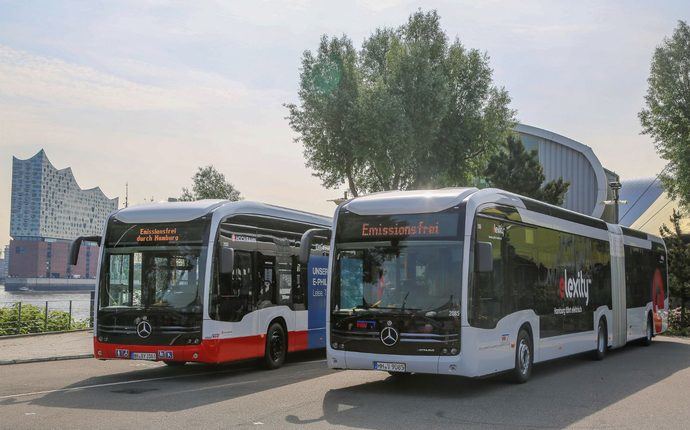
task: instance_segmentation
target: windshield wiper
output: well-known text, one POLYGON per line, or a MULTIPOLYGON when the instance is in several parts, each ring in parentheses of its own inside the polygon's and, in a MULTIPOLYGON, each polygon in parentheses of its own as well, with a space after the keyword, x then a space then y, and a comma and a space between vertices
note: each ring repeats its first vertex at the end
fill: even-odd
POLYGON ((407 299, 410 293, 410 291, 408 291, 405 296, 402 302, 401 309, 402 313, 403 312, 405 311, 405 307, 407 299))

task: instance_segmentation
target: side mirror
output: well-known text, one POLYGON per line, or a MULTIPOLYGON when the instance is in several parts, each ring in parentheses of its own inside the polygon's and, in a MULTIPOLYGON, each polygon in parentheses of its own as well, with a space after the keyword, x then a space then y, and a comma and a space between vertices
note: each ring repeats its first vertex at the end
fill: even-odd
POLYGON ((233 248, 225 247, 221 247, 219 256, 220 260, 220 274, 231 274, 233 270, 234 266, 234 260, 235 252, 233 248))
POLYGON ((82 242, 94 242, 100 245, 102 238, 101 236, 81 236, 74 240, 71 245, 70 248, 69 260, 69 264, 74 266, 78 264, 78 260, 80 248, 81 248, 82 242))
POLYGON ((475 265, 476 271, 484 273, 493 271, 493 248, 492 243, 488 242, 476 242, 475 253, 475 265))
POLYGON ((299 258, 299 262, 302 264, 307 264, 311 253, 311 250, 314 237, 318 235, 328 238, 330 238, 331 229, 327 229, 317 228, 308 230, 303 234, 300 241, 299 258))

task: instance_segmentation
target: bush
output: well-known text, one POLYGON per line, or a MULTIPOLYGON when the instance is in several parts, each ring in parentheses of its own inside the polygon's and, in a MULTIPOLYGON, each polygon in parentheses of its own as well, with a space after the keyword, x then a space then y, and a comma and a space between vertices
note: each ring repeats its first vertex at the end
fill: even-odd
POLYGON ((89 328, 89 320, 72 320, 70 325, 70 316, 68 312, 56 310, 49 311, 46 321, 45 309, 34 305, 22 304, 21 309, 21 323, 19 320, 19 304, 17 303, 8 307, 0 308, 0 336, 7 335, 36 333, 71 330, 89 328))
POLYGON ((688 319, 690 316, 689 310, 679 307, 672 309, 669 313, 669 325, 668 334, 672 335, 681 336, 690 336, 690 322, 688 319), (682 325, 681 321, 685 321, 682 325))

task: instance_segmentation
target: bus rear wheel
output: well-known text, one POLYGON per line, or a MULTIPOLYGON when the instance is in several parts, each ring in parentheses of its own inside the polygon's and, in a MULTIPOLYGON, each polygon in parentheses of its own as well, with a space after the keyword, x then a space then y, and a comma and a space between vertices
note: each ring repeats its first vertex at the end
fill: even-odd
POLYGON ((273 323, 269 328, 267 332, 264 359, 264 364, 267 369, 276 369, 282 366, 286 358, 287 348, 286 336, 285 331, 282 325, 278 323, 273 323))
POLYGON ((531 337, 526 329, 522 328, 519 332, 516 343, 515 367, 513 373, 513 380, 517 383, 525 383, 531 376, 533 364, 533 350, 531 337))
POLYGON ((647 319, 647 323, 646 327, 645 336, 642 341, 643 346, 647 346, 651 345, 653 337, 653 323, 652 319, 651 314, 650 314, 647 319))
POLYGON ((605 324, 600 319, 598 326, 598 331, 596 347, 594 354, 594 360, 601 360, 605 357, 607 346, 607 332, 605 324))

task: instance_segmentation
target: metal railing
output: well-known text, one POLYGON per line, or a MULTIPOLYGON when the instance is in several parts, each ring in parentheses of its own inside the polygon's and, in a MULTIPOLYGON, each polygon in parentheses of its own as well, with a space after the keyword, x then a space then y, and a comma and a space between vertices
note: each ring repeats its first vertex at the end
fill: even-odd
POLYGON ((0 302, 0 336, 22 334, 62 331, 67 331, 76 329, 91 328, 93 324, 94 293, 92 291, 90 299, 80 300, 28 300, 0 302))

